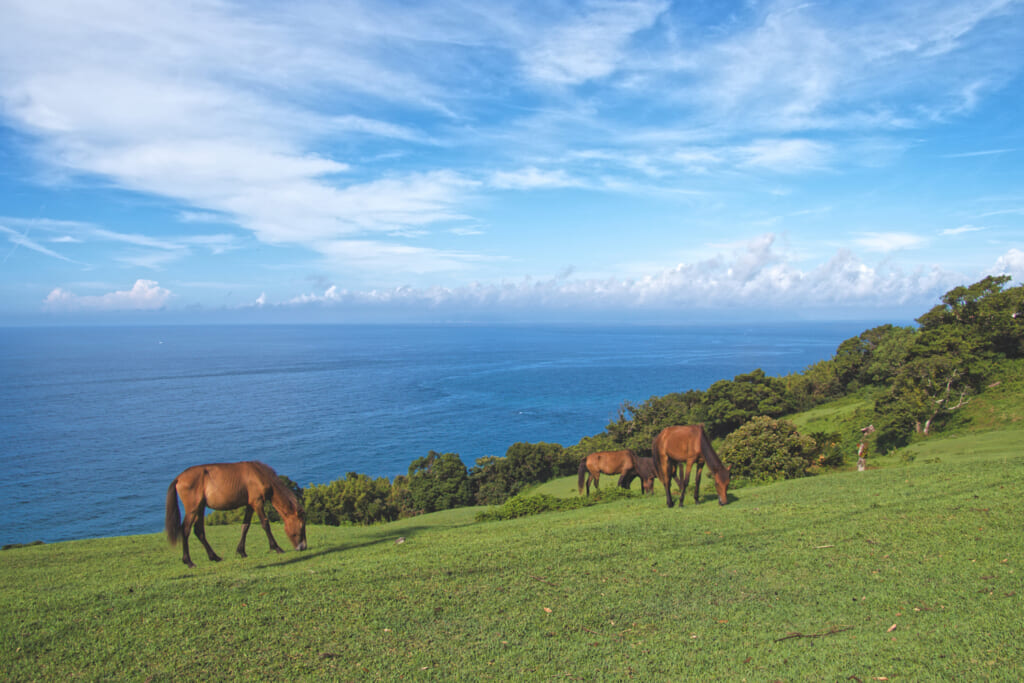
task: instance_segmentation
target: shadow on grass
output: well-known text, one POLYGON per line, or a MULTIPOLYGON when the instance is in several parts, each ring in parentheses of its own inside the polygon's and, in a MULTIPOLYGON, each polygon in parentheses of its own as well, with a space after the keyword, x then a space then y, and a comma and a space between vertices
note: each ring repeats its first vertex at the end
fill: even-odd
MULTIPOLYGON (((414 538, 421 533, 428 530, 436 531, 440 527, 429 525, 404 527, 400 529, 382 529, 378 532, 373 533, 371 537, 365 540, 326 546, 322 549, 302 551, 288 551, 277 561, 266 562, 253 568, 260 569, 291 565, 346 551, 375 546, 387 543, 395 543, 400 538, 408 539, 414 538)), ((472 520, 468 522, 448 525, 442 528, 451 529, 476 524, 472 520)))

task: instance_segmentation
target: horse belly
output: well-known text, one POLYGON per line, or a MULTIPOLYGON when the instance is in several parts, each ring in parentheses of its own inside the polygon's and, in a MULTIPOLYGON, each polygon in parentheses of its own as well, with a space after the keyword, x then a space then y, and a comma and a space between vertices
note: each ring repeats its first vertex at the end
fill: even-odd
POLYGON ((229 510, 244 506, 249 503, 249 488, 243 480, 236 476, 234 472, 211 468, 207 473, 204 489, 204 496, 208 507, 218 510, 229 510))
POLYGON ((230 510, 244 506, 249 503, 247 493, 244 489, 240 491, 226 491, 214 489, 208 486, 205 497, 207 507, 217 510, 230 510))

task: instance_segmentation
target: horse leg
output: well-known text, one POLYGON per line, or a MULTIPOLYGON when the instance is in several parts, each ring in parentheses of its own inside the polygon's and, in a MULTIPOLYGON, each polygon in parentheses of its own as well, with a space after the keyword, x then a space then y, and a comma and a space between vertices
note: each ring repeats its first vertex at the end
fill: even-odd
POLYGON ((284 552, 278 545, 271 532, 270 524, 263 508, 263 501, 262 499, 257 502, 259 503, 249 506, 255 509, 259 517, 261 525, 267 535, 270 545, 270 549, 278 553, 282 553, 284 552))
POLYGON ((238 545, 236 551, 239 556, 243 558, 247 557, 245 550, 246 535, 250 527, 253 509, 247 505, 242 527, 241 537, 238 545))
POLYGON ((186 511, 182 522, 181 535, 183 554, 182 561, 188 568, 194 568, 195 564, 191 561, 188 545, 188 537, 192 528, 194 517, 192 512, 186 511))
POLYGON ((682 475, 680 481, 680 507, 685 496, 685 492, 689 482, 690 474, 693 463, 692 461, 686 461, 685 471, 682 475))
POLYGON ((587 495, 589 496, 591 480, 593 484, 596 493, 599 493, 599 485, 600 471, 595 472, 590 472, 588 476, 587 487, 587 495))
POLYGON ((196 515, 194 524, 195 534, 204 547, 210 560, 217 562, 222 560, 213 550, 206 538, 205 533, 205 510, 202 506, 196 515))
POLYGON ((656 455, 654 456, 659 458, 658 477, 664 486, 667 505, 669 508, 673 507, 674 503, 671 493, 671 483, 673 471, 669 469, 670 466, 668 457, 663 457, 656 455))
POLYGON ((695 485, 694 492, 694 501, 696 505, 700 502, 699 497, 699 492, 703 467, 704 464, 698 463, 696 467, 695 485))

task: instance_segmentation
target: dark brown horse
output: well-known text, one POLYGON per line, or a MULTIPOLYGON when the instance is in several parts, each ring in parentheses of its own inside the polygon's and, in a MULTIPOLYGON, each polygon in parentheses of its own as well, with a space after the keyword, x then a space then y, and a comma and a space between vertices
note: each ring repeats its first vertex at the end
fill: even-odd
POLYGON ((592 481, 598 491, 600 474, 619 474, 618 486, 628 488, 634 478, 641 477, 642 487, 645 493, 652 491, 655 474, 653 461, 649 458, 639 458, 630 450, 599 452, 592 453, 581 460, 578 471, 578 489, 581 496, 584 491, 584 480, 586 480, 586 495, 589 495, 590 486, 592 481))
POLYGON ((695 503, 699 502, 699 491, 702 469, 706 463, 713 474, 720 505, 728 503, 727 490, 730 480, 730 470, 722 462, 712 446, 702 425, 672 426, 663 429, 655 438, 652 445, 653 460, 659 478, 664 485, 668 507, 672 507, 674 503, 670 489, 672 474, 679 467, 680 507, 682 505, 692 466, 697 465, 694 493, 695 503), (685 462, 685 474, 681 469, 685 462))
POLYGON ((221 561, 206 540, 204 519, 206 506, 218 510, 228 510, 246 506, 241 538, 236 550, 241 557, 246 557, 245 541, 254 510, 269 540, 270 549, 280 553, 284 552, 274 539, 263 505, 269 500, 284 522, 285 531, 296 550, 306 550, 305 512, 292 491, 282 483, 272 468, 260 462, 245 462, 209 464, 190 467, 177 476, 168 487, 166 502, 165 530, 172 547, 181 538, 183 547, 183 562, 190 568, 195 566, 190 557, 188 545, 188 536, 194 524, 196 536, 204 546, 210 560, 221 561), (184 512, 184 522, 180 517, 177 499, 180 495, 184 512))

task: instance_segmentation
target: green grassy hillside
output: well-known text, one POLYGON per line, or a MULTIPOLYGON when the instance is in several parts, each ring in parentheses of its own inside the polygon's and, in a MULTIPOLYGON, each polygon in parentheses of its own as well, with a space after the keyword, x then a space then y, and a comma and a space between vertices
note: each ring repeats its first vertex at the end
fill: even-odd
MULTIPOLYGON (((566 678, 588 680, 1019 680, 1024 677, 1024 638, 1019 627, 1024 599, 1020 492, 1024 487, 1023 431, 1003 430, 914 444, 912 464, 737 489, 729 506, 719 508, 707 486, 701 504, 667 510, 662 494, 504 522, 475 523, 475 509, 456 510, 370 527, 313 527, 309 532, 311 551, 271 555, 257 528, 250 536, 250 558, 231 557, 238 527, 210 527, 211 542, 228 559, 187 570, 160 534, 91 540, 15 549, 0 554, 0 599, 7 609, 0 631, 0 674, 5 680, 128 679, 452 680, 566 678)), ((545 486, 571 496, 576 482, 565 478, 545 486)))

